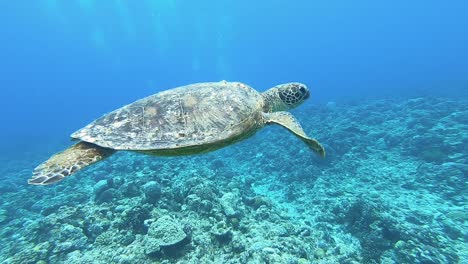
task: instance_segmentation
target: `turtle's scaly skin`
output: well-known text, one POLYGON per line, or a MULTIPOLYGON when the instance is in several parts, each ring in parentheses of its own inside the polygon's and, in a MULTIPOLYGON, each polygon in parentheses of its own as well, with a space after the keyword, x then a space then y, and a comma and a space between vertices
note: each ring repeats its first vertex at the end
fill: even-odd
POLYGON ((185 86, 155 94, 118 109, 96 120, 82 129, 72 134, 72 137, 104 147, 120 150, 133 150, 158 155, 167 155, 190 154, 204 152, 219 148, 249 136, 264 125, 262 114, 264 102, 261 94, 245 84, 234 82, 218 82, 214 83, 202 83, 185 86))
POLYGON ((83 168, 99 161, 113 154, 115 151, 107 148, 103 148, 87 142, 80 142, 62 152, 55 154, 45 162, 41 164, 34 169, 32 178, 28 182, 29 184, 42 185, 47 185, 61 180, 71 175, 77 171, 83 168))

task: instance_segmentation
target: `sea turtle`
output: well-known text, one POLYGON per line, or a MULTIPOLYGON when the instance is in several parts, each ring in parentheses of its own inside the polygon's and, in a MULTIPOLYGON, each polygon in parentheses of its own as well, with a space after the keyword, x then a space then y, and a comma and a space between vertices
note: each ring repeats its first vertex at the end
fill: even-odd
POLYGON ((278 124, 286 128, 308 145, 313 151, 324 157, 325 151, 321 144, 316 140, 307 136, 295 118, 286 110, 296 107, 310 96, 307 86, 300 83, 287 83, 276 86, 261 94, 248 85, 238 82, 223 81, 192 84, 157 93, 104 115, 71 135, 72 139, 81 141, 63 151, 54 155, 34 169, 32 178, 27 183, 35 185, 46 185, 57 182, 75 173, 81 169, 108 157, 117 151, 131 151, 160 156, 170 156, 185 155, 209 152, 248 138, 267 124, 278 124))

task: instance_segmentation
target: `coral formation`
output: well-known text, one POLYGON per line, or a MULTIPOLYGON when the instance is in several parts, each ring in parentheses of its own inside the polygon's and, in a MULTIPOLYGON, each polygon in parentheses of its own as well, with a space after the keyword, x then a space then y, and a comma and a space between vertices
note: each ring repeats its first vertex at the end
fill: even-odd
POLYGON ((162 158, 149 157, 133 153, 121 153, 56 185, 40 188, 24 185, 31 171, 20 166, 31 167, 50 153, 37 154, 26 161, 10 162, 0 168, 2 174, 8 179, 1 183, 0 204, 0 263, 310 263, 468 263, 466 227, 468 217, 466 210, 468 159, 468 102, 431 98, 417 98, 403 101, 370 101, 359 104, 332 103, 303 109, 294 113, 304 124, 304 128, 326 145, 328 158, 324 160, 315 157, 301 142, 279 127, 269 127, 246 141, 215 152, 197 156, 162 158))

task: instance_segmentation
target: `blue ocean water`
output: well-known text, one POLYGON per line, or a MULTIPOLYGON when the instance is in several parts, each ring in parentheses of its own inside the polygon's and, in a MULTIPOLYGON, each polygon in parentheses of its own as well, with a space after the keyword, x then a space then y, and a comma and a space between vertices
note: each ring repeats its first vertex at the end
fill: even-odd
POLYGON ((0 77, 2 118, 0 152, 0 221, 1 261, 5 263, 397 263, 463 263, 468 261, 467 231, 468 103, 468 4, 464 1, 313 1, 298 0, 218 1, 146 0, 136 1, 58 0, 0 1, 0 77), (280 127, 267 127, 248 140, 221 150, 200 156, 160 158, 128 153, 120 153, 55 185, 43 187, 26 185, 33 169, 51 155, 71 145, 68 135, 104 114, 148 95, 186 84, 222 80, 243 82, 262 92, 280 83, 299 81, 308 85, 312 97, 292 112, 309 134, 324 144, 329 156, 323 160, 314 156, 301 141, 280 127), (172 243, 166 236, 181 238, 172 243))

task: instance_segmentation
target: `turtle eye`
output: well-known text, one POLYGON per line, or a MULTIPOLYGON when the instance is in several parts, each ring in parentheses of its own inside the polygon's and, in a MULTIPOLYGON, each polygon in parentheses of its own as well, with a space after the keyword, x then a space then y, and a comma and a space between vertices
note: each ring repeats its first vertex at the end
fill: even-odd
POLYGON ((306 94, 307 91, 306 90, 304 87, 302 87, 299 89, 302 94, 306 94))

